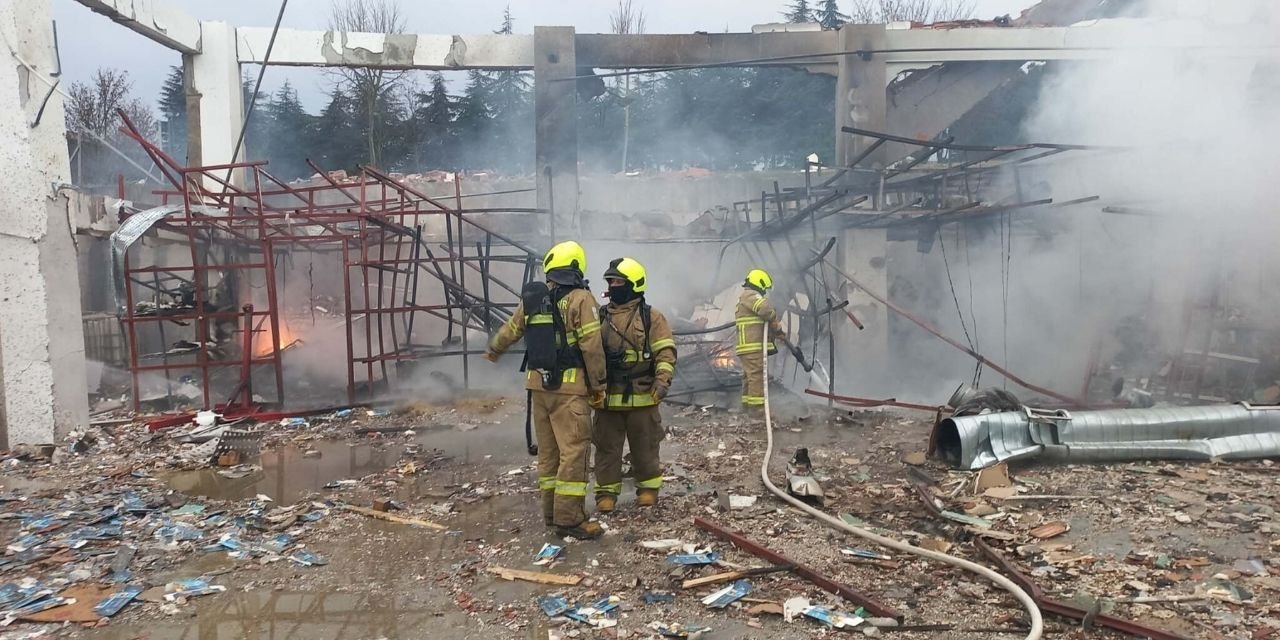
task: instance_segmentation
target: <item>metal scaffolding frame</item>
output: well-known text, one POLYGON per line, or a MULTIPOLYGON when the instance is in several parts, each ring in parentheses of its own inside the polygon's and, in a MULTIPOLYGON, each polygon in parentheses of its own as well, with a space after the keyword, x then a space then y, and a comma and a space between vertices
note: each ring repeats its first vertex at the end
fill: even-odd
POLYGON ((160 219, 150 232, 177 239, 187 249, 179 259, 157 250, 155 264, 140 265, 136 252, 124 252, 122 268, 125 298, 121 315, 128 342, 135 411, 140 409, 140 375, 155 372, 196 385, 204 407, 235 414, 256 412, 264 405, 285 406, 285 385, 282 354, 292 344, 282 344, 279 255, 295 248, 341 258, 346 347, 346 403, 355 403, 391 386, 393 367, 427 357, 459 357, 464 385, 469 385, 471 356, 483 353, 484 345, 469 345, 468 329, 490 333, 511 317, 520 287, 534 275, 540 252, 467 216, 474 213, 550 213, 535 209, 465 209, 459 180, 455 180, 455 206, 448 205, 372 167, 362 167, 355 177, 341 180, 312 163, 324 183, 310 186, 292 186, 268 173, 265 160, 185 168, 148 140, 126 119, 122 131, 139 144, 171 187, 154 192, 161 204, 180 204, 182 209, 160 219), (416 322, 422 314, 445 321, 446 334, 439 346, 414 341, 416 322), (427 280, 438 280, 444 302, 431 304, 418 298, 427 280), (163 348, 151 357, 138 353, 145 331, 157 334, 163 348), (501 263, 522 270, 521 281, 513 286, 493 273, 501 263), (424 229, 443 220, 444 242, 430 242, 424 229), (170 346, 174 323, 192 337, 170 346), (273 388, 260 400, 254 396, 268 380, 273 388))

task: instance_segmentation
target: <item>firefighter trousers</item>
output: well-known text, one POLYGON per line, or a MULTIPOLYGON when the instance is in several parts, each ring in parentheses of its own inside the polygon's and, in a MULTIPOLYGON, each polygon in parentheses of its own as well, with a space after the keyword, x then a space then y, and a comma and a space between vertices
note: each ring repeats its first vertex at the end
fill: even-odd
POLYGON ((596 448, 595 461, 596 495, 619 495, 622 488, 622 466, 624 442, 629 446, 631 453, 631 463, 637 491, 646 490, 659 491, 662 485, 662 470, 659 458, 660 443, 664 436, 659 407, 653 406, 619 411, 602 410, 595 413, 593 439, 596 448))
POLYGON ((751 408, 764 407, 764 376, 766 375, 764 361, 764 354, 760 352, 738 355, 742 369, 742 391, 741 400, 744 408, 751 408))
POLYGON ((543 515, 547 524, 559 527, 575 527, 587 519, 584 503, 587 489, 589 457, 591 442, 591 410, 585 396, 533 391, 531 396, 533 417, 538 443, 538 483, 541 491, 543 515))

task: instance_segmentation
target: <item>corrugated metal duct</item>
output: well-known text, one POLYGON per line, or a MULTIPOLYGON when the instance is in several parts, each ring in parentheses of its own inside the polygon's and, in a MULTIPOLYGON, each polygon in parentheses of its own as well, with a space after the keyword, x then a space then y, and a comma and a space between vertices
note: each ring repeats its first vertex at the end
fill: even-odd
POLYGON ((1262 458, 1280 456, 1280 406, 1254 406, 1242 404, 1220 405, 1048 413, 1028 408, 1023 411, 952 417, 939 422, 934 440, 939 455, 955 468, 980 469, 1004 461, 1034 458, 1076 463, 1163 459, 1205 460, 1262 458))

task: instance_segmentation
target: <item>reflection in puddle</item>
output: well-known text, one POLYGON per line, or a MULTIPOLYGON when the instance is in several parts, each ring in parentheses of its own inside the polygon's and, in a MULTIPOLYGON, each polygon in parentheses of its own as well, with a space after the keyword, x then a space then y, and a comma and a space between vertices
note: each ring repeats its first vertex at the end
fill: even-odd
POLYGON ((403 449, 399 444, 377 448, 370 445, 350 445, 340 442, 318 442, 312 447, 322 454, 318 457, 304 457, 302 449, 290 447, 264 452, 259 463, 262 469, 240 478, 229 478, 219 474, 223 469, 210 468, 176 473, 168 477, 169 487, 188 495, 220 500, 236 500, 250 498, 261 493, 280 503, 294 502, 307 493, 319 490, 329 482, 346 479, 357 479, 383 470, 396 464, 403 449))
POLYGON ((394 597, 376 598, 358 594, 269 591, 255 591, 246 593, 211 596, 195 601, 196 617, 192 621, 176 624, 163 622, 146 624, 144 629, 124 625, 109 627, 101 638, 147 638, 151 640, 224 640, 251 638, 266 640, 305 639, 311 640, 406 637, 396 631, 403 625, 407 628, 426 628, 434 616, 425 606, 401 608, 394 597))

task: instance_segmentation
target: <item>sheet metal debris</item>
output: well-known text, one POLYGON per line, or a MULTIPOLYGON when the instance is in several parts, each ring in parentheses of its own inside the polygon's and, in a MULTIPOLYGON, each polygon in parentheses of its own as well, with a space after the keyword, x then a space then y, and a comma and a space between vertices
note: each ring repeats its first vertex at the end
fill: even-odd
POLYGON ((1241 404, 1067 412, 1046 412, 1033 410, 952 417, 939 422, 931 441, 936 443, 937 451, 952 467, 977 470, 1005 461, 1035 458, 1072 463, 1164 459, 1206 460, 1263 458, 1280 456, 1280 406, 1256 406, 1241 404))
POLYGON ((747 595, 751 590, 751 583, 745 579, 736 581, 732 584, 710 594, 702 599, 702 603, 708 607, 721 609, 726 607, 733 602, 747 595))
POLYGON ((108 598, 97 604, 94 610, 98 615, 108 618, 113 616, 135 599, 144 589, 140 586, 132 585, 125 587, 109 596, 108 598))

